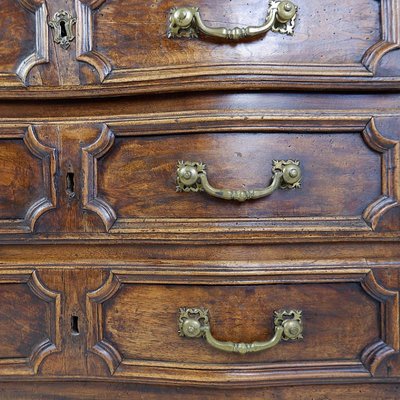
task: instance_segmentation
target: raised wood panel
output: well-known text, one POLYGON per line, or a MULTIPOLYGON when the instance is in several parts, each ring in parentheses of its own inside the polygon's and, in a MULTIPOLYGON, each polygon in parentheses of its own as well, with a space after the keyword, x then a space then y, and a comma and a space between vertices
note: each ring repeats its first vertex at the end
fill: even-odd
MULTIPOLYGON (((400 85, 398 62, 400 55, 399 0, 356 0, 344 7, 335 0, 325 0, 322 4, 316 0, 308 1, 298 0, 299 12, 294 37, 289 37, 270 32, 264 37, 233 43, 203 38, 196 40, 169 40, 166 35, 168 12, 172 7, 187 5, 184 0, 156 2, 152 0, 137 2, 130 0, 76 0, 44 2, 29 0, 19 0, 19 7, 26 10, 35 21, 30 23, 30 41, 37 44, 15 67, 15 71, 5 72, 0 76, 3 97, 35 96, 48 98, 117 95, 139 93, 226 89, 349 89, 392 90, 400 85), (69 9, 77 18, 74 41, 67 52, 54 45, 49 39, 49 29, 47 25, 47 11, 51 16, 60 8, 69 9), (44 62, 33 73, 29 71, 35 66, 44 62), (384 62, 386 55, 395 60, 384 62)), ((263 0, 253 0, 245 4, 237 0, 228 3, 221 1, 199 0, 196 4, 201 8, 204 19, 210 25, 242 26, 262 23, 269 5, 263 0)), ((7 5, 5 12, 11 12, 17 5, 7 5)), ((4 51, 11 52, 12 48, 7 42, 4 51)))
POLYGON ((233 119, 223 116, 182 116, 178 118, 107 124, 95 142, 83 148, 84 208, 97 213, 110 233, 185 235, 188 239, 194 234, 201 234, 203 238, 224 232, 242 234, 247 231, 264 235, 299 231, 308 232, 395 232, 400 228, 397 213, 391 214, 391 210, 399 210, 399 148, 398 133, 394 125, 390 126, 391 136, 386 138, 378 129, 374 120, 326 120, 315 117, 305 120, 270 119, 260 115, 243 116, 233 119), (301 189, 274 192, 270 197, 244 203, 231 202, 213 198, 204 193, 175 193, 176 165, 179 160, 199 161, 207 163, 209 180, 215 187, 242 188, 250 189, 267 185, 271 175, 271 164, 274 159, 300 159, 304 174, 301 189))
POLYGON ((3 269, 0 273, 0 298, 1 306, 0 321, 2 328, 0 332, 0 376, 27 375, 37 374, 42 361, 49 355, 60 350, 61 343, 60 320, 60 294, 52 291, 43 285, 36 271, 22 270, 15 271, 3 269))
MULTIPOLYGON (((77 59, 94 67, 103 86, 104 93, 115 93, 122 88, 125 92, 174 91, 178 90, 228 88, 248 86, 260 88, 281 87, 289 88, 300 87, 325 87, 328 82, 334 83, 333 87, 393 87, 398 85, 399 69, 395 67, 385 73, 389 78, 373 79, 380 61, 385 54, 399 47, 399 0, 358 0, 345 7, 333 0, 327 0, 322 4, 316 1, 298 2, 299 13, 294 36, 290 37, 269 33, 266 37, 247 40, 242 43, 230 43, 202 38, 198 40, 172 40, 167 38, 166 29, 168 12, 172 7, 188 5, 185 1, 142 2, 138 3, 127 0, 116 0, 86 1, 76 0, 78 21, 77 48, 77 59)), ((200 7, 207 24, 224 26, 251 25, 261 23, 267 11, 267 3, 263 0, 253 0, 245 4, 239 1, 223 2, 200 0, 195 5, 200 7)))
POLYGON ((56 207, 56 198, 55 179, 57 158, 55 149, 45 145, 39 141, 33 127, 1 126, 0 131, 0 233, 24 233, 33 232, 38 218, 47 211, 56 207))
POLYGON ((150 277, 144 272, 115 269, 102 287, 88 294, 87 303, 89 326, 89 344, 91 351, 103 359, 114 377, 163 382, 225 385, 228 381, 233 385, 282 381, 289 382, 311 378, 315 380, 331 377, 337 379, 355 379, 386 375, 388 371, 379 367, 399 350, 398 307, 398 292, 386 289, 379 284, 370 269, 325 270, 320 275, 316 265, 313 272, 305 270, 286 271, 261 269, 257 274, 248 271, 245 278, 228 278, 226 268, 213 267, 213 279, 206 284, 200 270, 181 275, 179 266, 168 266, 168 273, 160 271, 150 277), (209 347, 204 340, 191 340, 180 337, 177 332, 177 315, 180 307, 204 307, 209 309, 213 334, 220 340, 243 341, 265 340, 273 334, 272 314, 275 309, 294 308, 303 310, 304 341, 283 343, 265 352, 243 356, 220 352, 209 347))
POLYGON ((0 11, 1 28, 0 31, 0 57, 1 61, 0 74, 0 85, 4 89, 23 86, 27 83, 28 75, 30 71, 34 66, 48 61, 48 43, 47 10, 46 5, 44 1, 29 0, 2 0, 0 11))
MULTIPOLYGON (((294 64, 304 68, 315 66, 316 74, 322 73, 324 64, 332 73, 335 69, 344 76, 352 72, 362 75, 361 61, 363 54, 381 38, 380 25, 381 4, 388 5, 388 1, 358 0, 344 8, 334 0, 327 0, 322 3, 315 1, 297 1, 299 8, 294 37, 269 32, 265 37, 257 38, 239 43, 202 38, 195 40, 168 39, 166 34, 167 16, 171 8, 189 4, 181 0, 157 2, 149 0, 139 3, 128 0, 106 0, 95 17, 94 41, 99 52, 107 56, 112 62, 117 74, 119 69, 125 70, 119 74, 147 69, 150 74, 154 74, 156 70, 163 74, 187 75, 187 69, 197 76, 202 72, 196 71, 195 67, 209 67, 209 71, 231 67, 231 73, 236 67, 238 71, 256 66, 260 70, 281 66, 288 66, 288 70, 294 70, 294 64), (115 36, 119 39, 120 46, 115 46, 115 36), (147 25, 146 29, 134 29, 147 25), (358 24, 354 23, 356 17, 358 24)), ((214 26, 244 26, 261 24, 267 13, 268 3, 264 0, 252 0, 246 3, 235 0, 228 3, 221 1, 199 0, 195 5, 199 7, 206 22, 214 26)))

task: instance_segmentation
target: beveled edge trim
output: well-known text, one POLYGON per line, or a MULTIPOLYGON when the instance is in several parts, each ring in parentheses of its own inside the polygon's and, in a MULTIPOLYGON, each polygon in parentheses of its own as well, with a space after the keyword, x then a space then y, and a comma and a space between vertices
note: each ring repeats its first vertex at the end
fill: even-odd
POLYGON ((33 232, 36 223, 40 216, 46 212, 57 207, 57 195, 56 190, 55 177, 57 170, 57 152, 55 148, 44 145, 38 139, 32 126, 29 126, 23 139, 26 146, 33 155, 41 160, 42 164, 43 178, 43 188, 47 191, 47 195, 37 200, 27 211, 25 218, 26 223, 30 228, 31 232, 33 232))
POLYGON ((387 212, 393 208, 400 206, 400 141, 386 138, 381 134, 377 128, 376 123, 373 117, 362 132, 363 139, 370 148, 381 154, 381 160, 382 170, 381 174, 382 184, 382 191, 381 196, 369 205, 363 212, 363 217, 367 224, 375 231, 380 221, 387 212))
MULTIPOLYGON (((359 283, 366 293, 381 304, 381 339, 374 343, 367 345, 360 356, 360 360, 340 360, 301 362, 291 362, 252 365, 208 364, 186 363, 125 359, 113 344, 104 339, 104 326, 102 304, 116 295, 122 284, 149 284, 144 269, 142 277, 131 270, 112 268, 106 281, 95 291, 87 293, 87 308, 92 351, 100 356, 106 362, 113 377, 135 379, 145 382, 194 384, 201 386, 208 384, 222 385, 228 382, 235 386, 246 383, 302 379, 326 379, 327 376, 345 379, 351 379, 363 377, 374 377, 379 366, 390 356, 399 351, 399 304, 399 292, 389 290, 379 285, 372 271, 365 260, 348 269, 329 269, 319 274, 310 269, 282 270, 270 271, 264 268, 260 273, 264 277, 261 281, 258 273, 255 284, 275 284, 277 275, 286 276, 285 283, 359 283), (187 379, 183 375, 184 370, 190 375, 187 379)), ((154 284, 194 285, 199 284, 194 276, 189 279, 180 275, 182 271, 178 268, 173 282, 162 279, 154 284)), ((218 284, 223 276, 223 272, 214 276, 212 284, 218 284)), ((237 285, 231 279, 230 285, 237 285)))
POLYGON ((83 209, 95 212, 102 220, 108 232, 117 219, 117 215, 111 206, 104 200, 97 197, 97 161, 110 150, 114 143, 115 137, 110 128, 105 124, 103 124, 102 130, 95 142, 86 146, 81 149, 82 153, 82 168, 83 180, 82 199, 83 209))
POLYGON ((100 80, 102 83, 112 71, 112 67, 109 61, 102 54, 95 50, 93 50, 93 11, 101 6, 106 0, 97 0, 89 2, 84 2, 81 0, 75 0, 75 8, 77 17, 76 28, 76 60, 87 63, 95 68, 99 75, 100 80))
POLYGON ((29 0, 18 0, 21 6, 35 15, 36 44, 34 52, 28 56, 21 62, 16 71, 16 74, 21 80, 26 87, 28 79, 28 74, 33 67, 37 65, 49 62, 49 51, 48 30, 47 19, 48 13, 45 1, 41 5, 37 5, 29 0))
POLYGON ((381 27, 382 35, 381 40, 369 48, 362 57, 362 64, 370 71, 375 74, 380 61, 384 55, 393 50, 400 48, 400 4, 399 0, 381 0, 380 2, 382 11, 381 12, 381 27))
POLYGON ((392 355, 397 353, 400 349, 399 302, 399 292, 387 289, 379 284, 371 271, 361 283, 363 288, 366 293, 381 303, 380 318, 381 316, 381 338, 365 348, 361 356, 361 360, 367 369, 370 370, 373 377, 377 374, 379 366, 392 355))
POLYGON ((42 284, 35 269, 28 270, 9 270, 1 271, 0 276, 0 285, 4 283, 11 283, 26 284, 30 289, 33 294, 48 304, 50 311, 50 316, 49 337, 34 346, 30 356, 26 358, 2 358, 0 361, 0 375, 8 376, 27 375, 37 375, 41 364, 46 357, 55 352, 61 351, 61 335, 60 331, 61 313, 61 294, 57 292, 52 291, 42 284), (53 321, 54 325, 50 325, 53 321))
POLYGON ((4 139, 21 139, 28 150, 32 155, 40 160, 42 165, 43 179, 43 187, 47 194, 33 202, 27 210, 24 219, 4 219, 0 220, 0 234, 20 234, 33 233, 37 221, 41 215, 50 210, 56 208, 57 204, 57 200, 56 185, 55 181, 57 169, 57 152, 55 148, 47 146, 41 143, 36 136, 34 127, 31 125, 6 125, 0 124, 0 141, 4 139))
MULTIPOLYGON (((230 232, 246 230, 250 232, 264 232, 270 230, 279 233, 279 224, 285 223, 285 232, 288 220, 296 224, 290 228, 291 231, 328 232, 346 231, 359 232, 374 231, 381 217, 390 209, 398 205, 398 201, 386 202, 387 193, 398 193, 400 199, 400 184, 396 187, 400 179, 396 171, 390 172, 395 178, 386 180, 386 173, 382 170, 382 197, 373 200, 360 216, 342 217, 311 217, 286 219, 267 218, 254 220, 248 219, 230 224, 232 219, 197 219, 196 229, 193 230, 192 222, 184 219, 158 218, 118 218, 117 213, 106 200, 97 197, 97 159, 111 150, 115 137, 132 137, 176 133, 192 134, 198 132, 230 132, 245 129, 240 125, 241 115, 234 118, 224 115, 209 115, 204 119, 200 116, 182 115, 182 118, 176 117, 155 120, 151 118, 139 121, 109 122, 104 128, 95 143, 83 149, 84 199, 84 207, 97 213, 102 219, 108 232, 117 234, 144 233, 149 231, 163 233, 198 233, 202 229, 201 224, 214 224, 212 233, 230 232), (253 221, 259 226, 249 226, 253 221)), ((270 117, 263 115, 252 114, 250 119, 254 125, 252 131, 263 132, 274 132, 289 128, 293 131, 309 132, 333 131, 338 133, 359 132, 368 146, 374 150, 382 152, 400 143, 383 137, 378 131, 373 117, 361 117, 345 118, 337 116, 328 120, 317 116, 300 118, 288 121, 281 116, 270 117)), ((248 126, 250 117, 245 117, 248 126)), ((210 233, 210 225, 206 233, 210 233)))
POLYGON ((88 317, 88 350, 97 355, 105 361, 111 374, 114 373, 122 362, 122 357, 117 348, 104 338, 102 304, 116 294, 120 288, 121 283, 117 275, 110 273, 106 281, 97 289, 86 294, 86 309, 88 317))

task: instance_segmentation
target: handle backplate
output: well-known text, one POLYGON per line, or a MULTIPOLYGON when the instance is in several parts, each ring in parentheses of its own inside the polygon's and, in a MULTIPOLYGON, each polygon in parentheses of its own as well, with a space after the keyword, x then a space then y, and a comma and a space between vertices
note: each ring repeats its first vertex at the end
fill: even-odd
POLYGON ((238 40, 261 35, 271 30, 282 34, 293 35, 298 8, 295 4, 288 0, 277 1, 273 0, 269 4, 269 8, 265 23, 259 26, 237 27, 231 29, 223 27, 209 27, 203 21, 198 7, 175 7, 170 10, 169 23, 167 34, 168 38, 198 38, 200 32, 207 36, 231 40, 238 40))
POLYGON ((268 196, 279 188, 286 189, 300 188, 302 175, 300 167, 300 162, 295 160, 274 160, 272 171, 273 172, 272 183, 267 187, 259 189, 245 190, 219 189, 215 188, 208 182, 206 170, 206 165, 200 162, 180 161, 177 167, 177 183, 176 190, 179 192, 195 192, 204 191, 210 195, 219 198, 227 200, 235 200, 241 202, 252 199, 256 199, 268 196))
POLYGON ((243 354, 262 351, 275 346, 283 340, 299 340, 303 338, 302 311, 294 310, 282 310, 274 312, 275 335, 269 340, 264 342, 240 343, 220 341, 212 336, 208 310, 204 308, 181 308, 179 311, 179 317, 178 322, 179 328, 178 332, 180 336, 190 338, 205 338, 208 344, 215 348, 223 351, 243 354))

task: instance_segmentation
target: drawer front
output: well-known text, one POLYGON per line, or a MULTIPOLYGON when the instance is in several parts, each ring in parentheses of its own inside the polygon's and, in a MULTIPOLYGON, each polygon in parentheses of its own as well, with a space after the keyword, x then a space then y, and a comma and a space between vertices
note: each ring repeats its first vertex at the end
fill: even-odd
POLYGON ((252 241, 328 238, 396 238, 400 229, 399 201, 400 195, 399 135, 396 129, 398 118, 371 118, 367 116, 297 116, 289 120, 284 116, 271 116, 261 113, 222 114, 218 111, 206 114, 185 113, 147 117, 116 118, 107 122, 69 122, 57 121, 50 124, 21 125, 7 124, 0 126, 0 234, 6 239, 33 237, 47 239, 49 234, 65 240, 84 232, 87 239, 105 238, 152 239, 183 241, 252 241))
MULTIPOLYGON (((170 10, 192 5, 198 7, 205 25, 212 27, 223 26, 230 28, 263 24, 268 8, 273 6, 264 0, 253 0, 249 2, 200 0, 194 3, 188 3, 182 0, 157 2, 147 1, 139 3, 128 0, 105 0, 95 18, 96 28, 93 35, 96 50, 111 62, 112 70, 103 82, 119 84, 123 82, 145 80, 146 91, 158 86, 169 87, 168 80, 173 79, 172 85, 183 90, 190 88, 226 88, 245 81, 251 86, 297 88, 325 86, 330 80, 335 88, 341 85, 358 86, 370 82, 371 86, 379 63, 385 53, 398 47, 400 43, 398 30, 399 22, 397 1, 358 0, 347 7, 338 6, 332 2, 300 1, 295 2, 298 7, 296 19, 293 24, 294 36, 269 31, 265 36, 233 40, 227 40, 201 34, 196 38, 181 38, 194 33, 189 29, 176 29, 180 17, 172 12, 170 31, 166 30, 170 10), (145 23, 146 29, 140 29, 145 23)), ((393 69, 385 72, 392 76, 399 72, 393 69)))
POLYGON ((8 0, 2 10, 3 19, 7 22, 2 41, 1 50, 5 64, 0 73, 2 96, 11 97, 30 95, 49 97, 65 97, 98 95, 101 89, 101 96, 140 93, 243 88, 264 89, 271 88, 300 89, 330 88, 335 89, 392 89, 399 86, 399 0, 354 0, 350 6, 339 5, 329 0, 323 2, 298 0, 295 4, 277 1, 253 0, 245 4, 241 1, 199 0, 193 4, 181 0, 156 2, 152 1, 114 0, 87 1, 77 0, 42 2, 31 0, 16 2, 8 0), (232 29, 267 24, 265 32, 254 37, 246 37, 253 29, 232 29), (214 37, 222 34, 209 29, 222 26, 232 30, 223 32, 227 38, 214 37), (293 11, 297 11, 293 18, 285 19, 293 11), (292 11, 282 11, 284 6, 290 6, 292 11), (64 23, 64 32, 60 27, 60 20, 64 23))
POLYGON ((222 239, 234 232, 237 238, 248 236, 255 238, 280 234, 289 235, 300 231, 311 236, 319 233, 373 236, 394 233, 399 230, 398 203, 399 196, 398 139, 391 126, 382 126, 381 132, 374 121, 362 118, 356 121, 315 118, 305 121, 268 120, 266 116, 239 116, 235 121, 225 116, 183 117, 175 120, 167 119, 105 125, 96 142, 82 149, 84 208, 98 214, 109 233, 117 234, 154 235, 171 238, 185 235, 186 240, 213 237, 222 239), (300 185, 281 181, 285 189, 277 186, 260 194, 266 197, 256 199, 257 193, 253 189, 267 187, 283 164, 276 160, 298 160, 297 173, 302 174, 300 185), (188 182, 181 171, 186 162, 187 173, 194 164, 198 179, 188 182), (202 177, 204 168, 201 162, 207 165, 206 179, 215 189, 209 189, 202 177), (232 200, 221 199, 221 195, 232 200))
POLYGON ((61 298, 60 294, 51 290, 44 285, 35 270, 9 270, 3 269, 0 273, 0 300, 1 308, 0 321, 2 328, 0 332, 0 376, 35 375, 39 373, 42 362, 51 354, 61 350, 60 314, 61 298))
POLYGON ((183 272, 182 266, 176 265, 150 275, 143 270, 127 271, 113 270, 105 284, 95 291, 87 293, 87 305, 89 325, 89 349, 105 361, 111 374, 117 378, 148 379, 213 384, 245 384, 250 382, 291 381, 310 378, 323 379, 334 376, 339 379, 366 378, 373 376, 386 376, 388 370, 382 365, 398 351, 398 292, 381 286, 371 270, 356 268, 338 271, 333 268, 321 275, 316 271, 299 270, 291 272, 285 267, 276 272, 266 267, 257 271, 247 268, 245 278, 228 267, 214 267, 212 271, 194 267, 183 272), (282 320, 287 329, 279 336, 282 320), (212 337, 205 337, 206 325, 212 337), (236 346, 228 342, 243 343, 236 346))

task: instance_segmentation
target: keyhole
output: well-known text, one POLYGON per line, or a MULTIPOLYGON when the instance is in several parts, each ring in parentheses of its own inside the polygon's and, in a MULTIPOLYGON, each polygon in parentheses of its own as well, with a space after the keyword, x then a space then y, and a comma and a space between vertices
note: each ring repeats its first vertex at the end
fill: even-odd
POLYGON ((71 331, 72 335, 79 335, 79 327, 78 322, 79 324, 78 317, 79 316, 72 315, 71 318, 71 331))
POLYGON ((74 173, 70 172, 66 174, 66 191, 68 196, 72 198, 73 197, 75 196, 74 185, 74 173))
POLYGON ((67 37, 66 27, 65 26, 65 21, 60 21, 61 37, 67 37))

